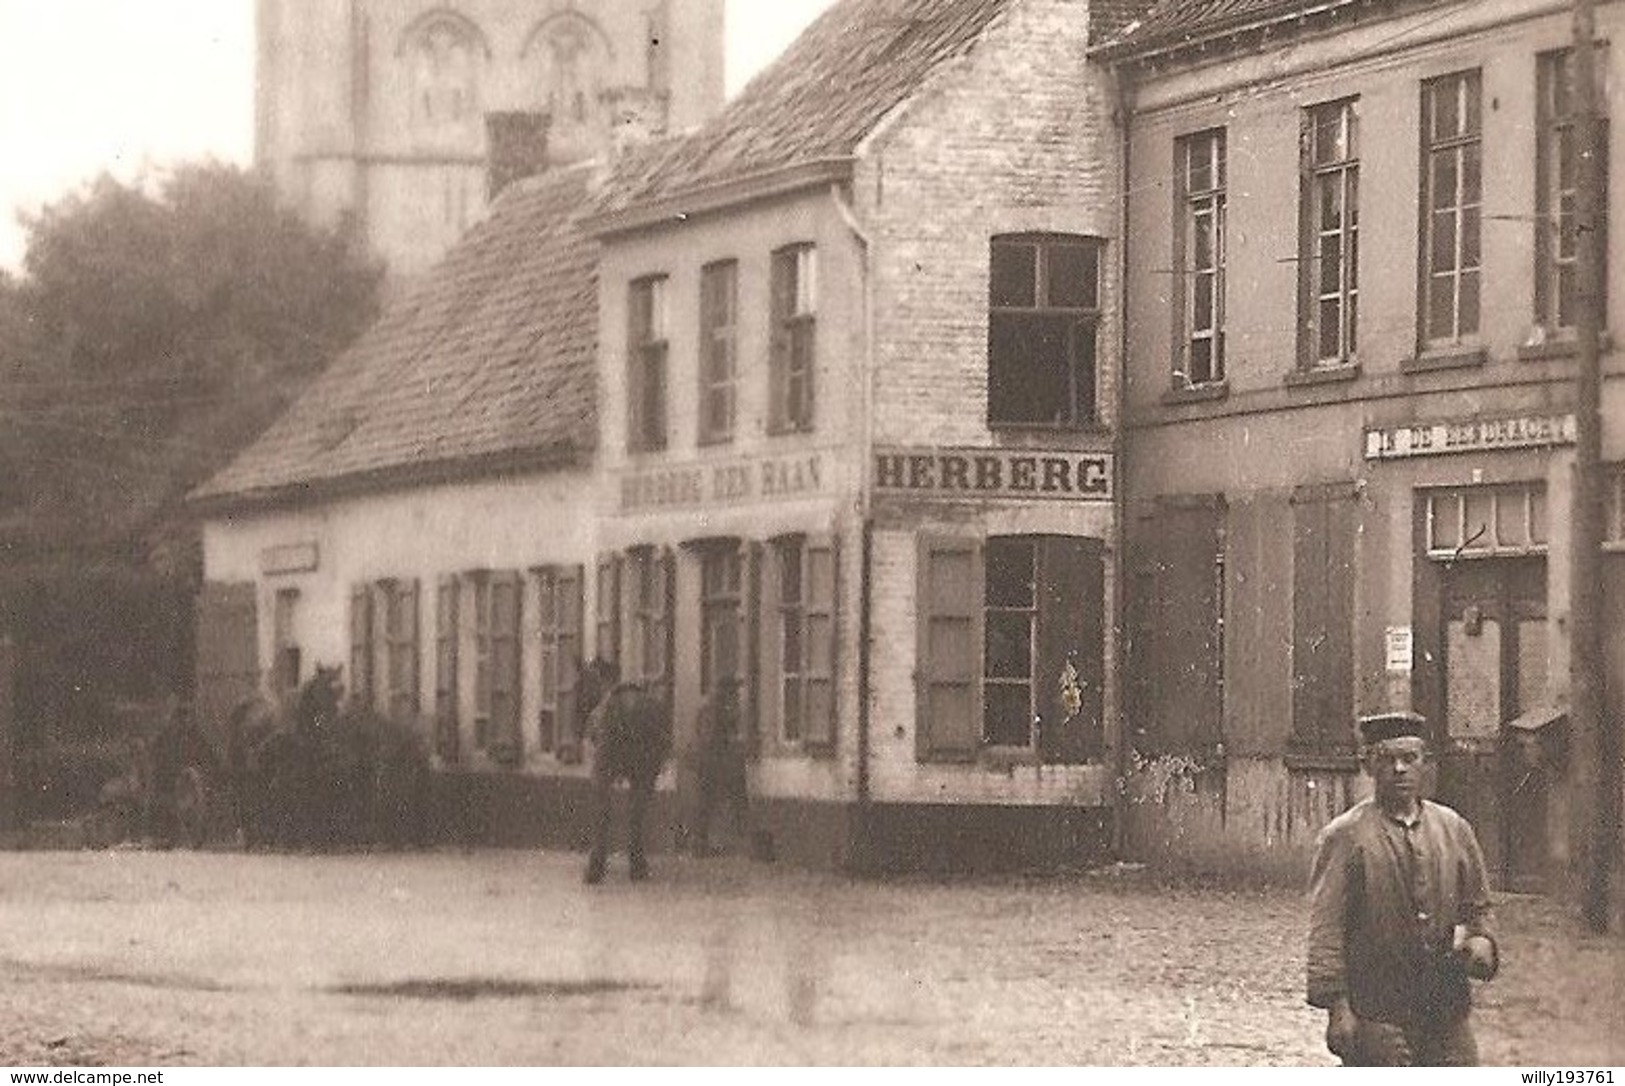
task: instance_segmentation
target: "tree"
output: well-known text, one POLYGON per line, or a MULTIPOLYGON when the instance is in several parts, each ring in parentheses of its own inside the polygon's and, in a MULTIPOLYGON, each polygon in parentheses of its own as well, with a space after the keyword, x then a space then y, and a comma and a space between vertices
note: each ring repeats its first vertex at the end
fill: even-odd
POLYGON ((0 282, 0 467, 12 482, 0 492, 0 551, 111 556, 158 536, 173 537, 185 493, 220 468, 261 431, 324 366, 372 321, 382 269, 360 255, 344 232, 313 229, 278 203, 269 185, 246 171, 213 162, 181 166, 155 182, 125 184, 105 175, 24 222, 27 238, 23 278, 0 282))

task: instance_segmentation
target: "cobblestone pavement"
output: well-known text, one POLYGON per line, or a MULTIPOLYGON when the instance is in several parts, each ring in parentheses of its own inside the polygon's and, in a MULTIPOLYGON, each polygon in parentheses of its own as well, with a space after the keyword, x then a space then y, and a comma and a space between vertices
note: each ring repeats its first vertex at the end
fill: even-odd
MULTIPOLYGON (((629 885, 619 864, 604 887, 581 886, 579 856, 525 851, 328 856, 112 851, 0 854, 0 1065, 1067 1064, 1324 1064, 1321 1015, 1301 1003, 1303 909, 1297 893, 1157 887, 1138 875, 1107 874, 1048 880, 859 882, 727 860, 662 859, 650 884, 629 885)), ((1553 902, 1516 896, 1502 900, 1504 976, 1480 990, 1479 1033, 1488 1062, 1543 1065, 1625 1065, 1625 940, 1584 936, 1553 902)))

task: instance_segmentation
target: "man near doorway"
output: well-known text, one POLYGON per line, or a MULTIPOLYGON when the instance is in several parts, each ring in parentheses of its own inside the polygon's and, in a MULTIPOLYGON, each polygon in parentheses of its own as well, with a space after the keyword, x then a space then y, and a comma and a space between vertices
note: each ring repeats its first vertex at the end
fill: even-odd
POLYGON ((730 677, 719 680, 714 690, 702 702, 697 715, 698 764, 700 792, 700 805, 693 845, 695 855, 711 854, 711 830, 719 808, 726 804, 732 818, 734 831, 743 841, 749 841, 751 833, 745 752, 741 728, 741 700, 738 680, 730 677))
POLYGON ((1423 797, 1423 779, 1428 766, 1427 720, 1415 713, 1386 713, 1359 719, 1363 766, 1374 781, 1374 794, 1328 824, 1317 839, 1310 883, 1310 918, 1307 962, 1308 1002, 1328 1011, 1327 1047, 1347 1065, 1476 1065, 1478 1056, 1469 1018, 1469 977, 1488 981, 1498 970, 1498 949, 1492 933, 1488 877, 1472 826, 1458 812, 1423 797))

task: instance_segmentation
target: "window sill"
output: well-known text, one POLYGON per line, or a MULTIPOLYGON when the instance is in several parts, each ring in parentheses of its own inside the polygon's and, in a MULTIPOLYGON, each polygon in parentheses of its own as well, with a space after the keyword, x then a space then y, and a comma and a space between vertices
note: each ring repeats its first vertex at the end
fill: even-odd
POLYGON ((1042 439, 1056 435, 1107 435, 1111 433, 1111 427, 1097 419, 1073 424, 1047 424, 1028 422, 1008 421, 988 419, 987 425, 990 432, 1003 436, 1018 437, 1024 434, 1030 434, 1042 439))
POLYGON ((1409 373, 1428 372, 1464 368, 1482 367, 1487 359, 1487 351, 1482 347, 1471 348, 1431 351, 1425 351, 1414 357, 1402 360, 1400 364, 1400 372, 1409 373))
POLYGON ((1334 365, 1323 365, 1294 369, 1285 374, 1283 380, 1287 387, 1309 387, 1353 381, 1360 376, 1361 370, 1358 362, 1348 362, 1334 365))
MULTIPOLYGON (((1567 335, 1559 337, 1555 336, 1543 343, 1521 345, 1517 351, 1517 356, 1520 361, 1537 361, 1574 358, 1579 354, 1579 347, 1576 339, 1572 336, 1567 335)), ((1613 346, 1611 336, 1605 331, 1599 335, 1598 347, 1600 352, 1609 352, 1613 346)))
POLYGON ((1289 771, 1317 771, 1355 773, 1360 771, 1360 762, 1357 755, 1350 753, 1327 753, 1289 752, 1282 758, 1289 771))
POLYGON ((1175 386, 1163 394, 1162 399, 1163 404, 1179 404, 1213 402, 1227 398, 1229 393, 1228 380, 1222 380, 1198 385, 1175 386))

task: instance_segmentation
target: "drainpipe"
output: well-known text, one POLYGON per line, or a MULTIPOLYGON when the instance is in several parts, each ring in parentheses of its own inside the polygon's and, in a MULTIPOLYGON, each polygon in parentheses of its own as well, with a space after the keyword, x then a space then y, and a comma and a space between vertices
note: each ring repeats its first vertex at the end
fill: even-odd
POLYGON ((864 332, 861 418, 859 511, 861 528, 861 554, 858 659, 857 805, 858 820, 857 835, 859 854, 856 867, 867 872, 872 860, 871 829, 871 638, 873 530, 869 467, 873 454, 874 430, 873 412, 874 402, 875 323, 871 260, 872 243, 840 183, 831 187, 832 201, 843 222, 860 245, 863 283, 864 332))
POLYGON ((1119 343, 1113 435, 1115 469, 1114 522, 1116 553, 1114 588, 1114 675, 1116 695, 1116 732, 1113 755, 1114 782, 1112 849, 1118 859, 1126 853, 1125 824, 1129 800, 1125 786, 1130 766, 1125 674, 1128 663, 1125 653, 1130 574, 1126 547, 1128 506, 1126 496, 1127 373, 1130 349, 1128 322, 1131 169, 1130 165, 1133 94, 1129 78, 1121 67, 1112 67, 1120 139, 1119 166, 1120 171, 1117 318, 1119 343))

